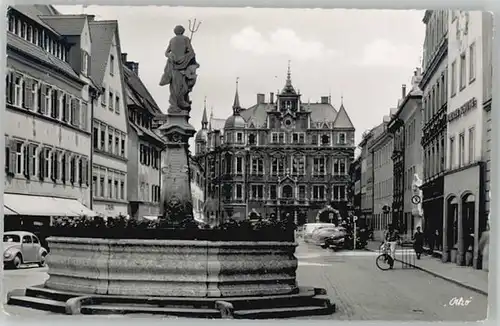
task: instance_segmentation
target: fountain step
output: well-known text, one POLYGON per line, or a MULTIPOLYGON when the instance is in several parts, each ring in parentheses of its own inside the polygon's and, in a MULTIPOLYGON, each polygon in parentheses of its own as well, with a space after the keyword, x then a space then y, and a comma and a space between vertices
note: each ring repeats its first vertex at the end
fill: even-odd
POLYGON ((215 318, 248 318, 252 319, 269 318, 284 318, 298 316, 331 314, 335 312, 335 306, 330 301, 324 289, 314 288, 302 288, 296 293, 285 295, 242 297, 220 297, 216 298, 198 297, 159 297, 96 295, 77 293, 73 293, 43 288, 43 286, 36 286, 23 290, 14 290, 8 293, 8 304, 61 313, 70 314, 160 314, 166 315, 215 318))
POLYGON ((43 287, 43 285, 38 285, 40 286, 35 286, 26 288, 26 296, 44 298, 52 300, 65 302, 69 299, 75 297, 83 295, 70 292, 66 292, 57 290, 53 290, 48 288, 43 287))
POLYGON ((258 319, 281 318, 289 318, 302 316, 321 315, 329 315, 335 312, 335 305, 330 305, 329 307, 321 306, 322 307, 314 306, 288 307, 274 308, 263 309, 243 310, 238 310, 233 312, 234 318, 237 319, 258 319))
POLYGON ((42 298, 26 296, 12 296, 8 298, 8 305, 15 305, 20 306, 46 311, 50 311, 56 313, 61 313, 66 314, 66 302, 64 302, 42 298))
POLYGON ((184 317, 218 318, 221 316, 220 311, 215 309, 202 309, 171 307, 154 307, 130 305, 87 305, 81 307, 81 313, 84 314, 157 314, 184 317))

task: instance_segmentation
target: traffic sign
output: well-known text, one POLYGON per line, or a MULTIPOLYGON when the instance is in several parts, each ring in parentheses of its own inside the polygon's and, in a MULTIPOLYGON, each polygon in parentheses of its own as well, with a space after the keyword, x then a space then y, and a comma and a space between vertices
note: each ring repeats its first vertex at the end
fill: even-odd
POLYGON ((415 195, 411 198, 411 202, 416 205, 420 204, 421 202, 421 197, 417 195, 415 195))
POLYGON ((353 220, 355 223, 358 219, 358 217, 357 216, 353 216, 353 220))

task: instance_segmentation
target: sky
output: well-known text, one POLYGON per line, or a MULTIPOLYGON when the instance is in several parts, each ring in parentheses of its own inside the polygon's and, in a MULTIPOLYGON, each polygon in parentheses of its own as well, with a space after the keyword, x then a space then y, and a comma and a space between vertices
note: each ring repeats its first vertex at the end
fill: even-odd
POLYGON ((207 105, 207 115, 213 109, 214 118, 226 118, 231 116, 237 77, 239 80, 240 105, 245 108, 255 105, 257 93, 264 93, 268 101, 270 92, 276 92, 284 86, 289 59, 293 84, 301 93, 303 102, 318 102, 321 96, 331 95, 332 105, 338 109, 342 101, 356 129, 356 143, 360 141, 363 132, 381 123, 384 115, 388 115, 391 108, 395 108, 401 96, 401 84, 407 84, 409 90, 414 70, 421 65, 422 50, 426 26, 422 22, 424 11, 323 9, 200 8, 155 6, 132 7, 128 6, 55 6, 64 14, 94 14, 97 20, 118 20, 122 52, 128 53, 128 60, 139 62, 139 76, 163 111, 168 109, 168 87, 160 87, 159 83, 166 61, 164 53, 176 25, 184 25, 188 31, 189 20, 197 19, 201 24, 192 41, 199 65, 197 82, 191 94, 192 101, 191 124, 197 129, 201 129, 201 120, 205 97, 207 105))

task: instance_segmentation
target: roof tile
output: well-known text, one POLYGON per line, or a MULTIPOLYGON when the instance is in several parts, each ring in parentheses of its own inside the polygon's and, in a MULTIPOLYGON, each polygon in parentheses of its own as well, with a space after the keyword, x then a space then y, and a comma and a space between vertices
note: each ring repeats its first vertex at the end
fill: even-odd
POLYGON ((40 60, 61 70, 73 77, 79 79, 79 76, 77 75, 69 64, 50 54, 38 46, 32 43, 27 41, 20 37, 9 32, 7 32, 7 44, 12 47, 27 54, 35 57, 40 60))

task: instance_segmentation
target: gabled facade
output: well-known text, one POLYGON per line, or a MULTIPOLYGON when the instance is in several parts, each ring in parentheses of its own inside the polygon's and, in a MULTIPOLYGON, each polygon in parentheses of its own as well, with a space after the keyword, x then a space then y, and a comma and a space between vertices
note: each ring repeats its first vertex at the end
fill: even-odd
POLYGON ((126 97, 128 112, 129 131, 128 136, 128 165, 127 190, 129 205, 129 215, 134 218, 149 216, 159 216, 160 188, 160 179, 161 153, 165 144, 153 129, 153 119, 162 112, 142 82, 139 76, 139 63, 127 60, 127 54, 122 53, 122 60, 126 86, 126 97))
POLYGON ((220 220, 227 218, 246 219, 253 210, 262 216, 281 219, 289 219, 300 225, 318 219, 330 220, 328 212, 319 218, 317 213, 326 206, 331 205, 345 217, 348 207, 349 167, 354 158, 354 128, 342 103, 338 112, 332 105, 328 96, 322 97, 319 103, 304 103, 292 84, 290 70, 288 72, 284 88, 277 94, 271 93, 267 102, 264 94, 257 94, 257 104, 245 109, 241 106, 237 87, 233 104, 233 114, 227 118, 221 131, 208 129, 206 151, 196 153, 204 157, 206 169, 206 210, 217 213, 210 215, 220 220))
MULTIPOLYGON (((90 126, 91 110, 89 104, 89 85, 80 75, 80 68, 77 63, 79 53, 89 46, 88 40, 80 42, 71 42, 52 25, 50 20, 43 19, 44 15, 50 14, 50 6, 33 5, 8 7, 7 44, 6 113, 5 160, 6 181, 4 199, 4 206, 13 215, 12 226, 6 218, 6 230, 20 222, 25 228, 34 231, 48 225, 51 216, 72 216, 92 214, 88 209, 91 205, 89 171, 91 154, 91 141, 90 126)), ((75 31, 75 37, 85 38, 83 27, 80 31, 75 31)))
POLYGON ((90 34, 92 39, 91 66, 91 77, 101 91, 98 99, 94 106, 92 125, 93 139, 93 154, 92 169, 93 191, 93 209, 100 214, 107 216, 127 215, 128 211, 127 191, 128 133, 128 122, 123 67, 121 60, 121 52, 117 21, 95 21, 91 19, 90 24, 90 34))

